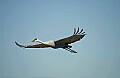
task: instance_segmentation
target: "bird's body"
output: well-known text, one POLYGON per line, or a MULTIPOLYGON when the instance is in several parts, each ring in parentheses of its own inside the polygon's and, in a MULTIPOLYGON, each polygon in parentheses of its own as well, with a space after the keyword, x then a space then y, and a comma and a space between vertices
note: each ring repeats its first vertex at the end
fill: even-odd
POLYGON ((51 40, 44 42, 42 41, 37 38, 36 38, 31 42, 37 42, 40 44, 30 45, 26 45, 28 46, 21 45, 16 42, 15 42, 17 46, 25 48, 44 48, 51 47, 55 49, 60 48, 62 48, 66 50, 71 52, 72 53, 77 53, 77 52, 69 48, 72 48, 71 44, 70 46, 69 44, 73 43, 77 41, 78 41, 83 38, 86 34, 84 34, 85 32, 82 33, 83 29, 79 32, 79 27, 76 33, 76 29, 74 29, 74 34, 72 36, 58 40, 54 41, 55 40, 51 40))
POLYGON ((42 42, 42 44, 43 44, 50 45, 48 46, 55 47, 55 44, 53 40, 48 40, 50 41, 42 42))

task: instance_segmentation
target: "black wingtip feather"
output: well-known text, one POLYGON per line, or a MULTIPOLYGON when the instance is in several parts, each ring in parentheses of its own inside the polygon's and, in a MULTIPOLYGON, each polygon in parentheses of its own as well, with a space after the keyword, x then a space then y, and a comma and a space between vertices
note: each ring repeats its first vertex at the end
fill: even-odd
POLYGON ((78 29, 76 33, 77 35, 79 31, 79 26, 78 29))
POLYGON ((15 40, 15 44, 20 47, 25 48, 27 46, 25 46, 18 44, 15 40))
POLYGON ((81 29, 80 33, 84 30, 82 29, 81 29))
POLYGON ((74 27, 74 35, 76 33, 76 29, 74 27))

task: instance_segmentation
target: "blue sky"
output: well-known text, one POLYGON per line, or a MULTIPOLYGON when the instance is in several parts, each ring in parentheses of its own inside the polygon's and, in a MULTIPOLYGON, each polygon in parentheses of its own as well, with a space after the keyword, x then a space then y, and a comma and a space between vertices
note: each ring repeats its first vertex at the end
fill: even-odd
POLYGON ((0 74, 1 78, 119 78, 120 76, 119 71, 120 73, 120 60, 119 62, 120 56, 120 41, 119 43, 120 38, 119 34, 120 34, 120 0, 0 0, 1 5, 0 12, 1 13, 0 17, 0 29, 1 35, 0 39, 1 46, 0 55, 0 74), (54 49, 50 48, 42 49, 23 49, 16 46, 14 42, 16 41, 22 44, 26 45, 31 44, 36 44, 29 41, 33 40, 34 38, 38 38, 43 41, 52 40, 56 40, 73 35, 73 29, 78 27, 83 28, 87 35, 79 42, 72 44, 74 50, 78 52, 77 54, 72 54, 64 50, 60 49, 54 49))

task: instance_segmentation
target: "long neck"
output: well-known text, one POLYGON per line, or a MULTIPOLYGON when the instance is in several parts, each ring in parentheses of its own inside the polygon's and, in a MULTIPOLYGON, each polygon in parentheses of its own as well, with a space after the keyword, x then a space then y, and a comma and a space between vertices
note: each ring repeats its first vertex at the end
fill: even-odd
POLYGON ((47 44, 48 46, 48 43, 46 42, 44 42, 40 40, 38 42, 43 44, 47 44))
POLYGON ((43 43, 44 43, 44 42, 40 40, 36 42, 43 43))
POLYGON ((36 41, 43 44, 47 44, 47 42, 44 42, 40 40, 36 41))

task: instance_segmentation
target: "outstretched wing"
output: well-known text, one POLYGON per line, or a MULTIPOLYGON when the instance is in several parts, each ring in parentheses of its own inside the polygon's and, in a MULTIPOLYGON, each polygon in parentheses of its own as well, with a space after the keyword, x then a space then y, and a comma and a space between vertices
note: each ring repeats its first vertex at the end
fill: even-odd
POLYGON ((51 47, 49 46, 44 44, 40 44, 30 45, 25 46, 17 43, 18 42, 15 42, 17 46, 24 48, 42 48, 51 47))
POLYGON ((84 30, 82 29, 79 33, 79 27, 76 33, 76 29, 74 27, 74 34, 72 36, 65 38, 55 41, 56 44, 70 44, 80 40, 86 35, 85 32, 81 32, 84 30))

